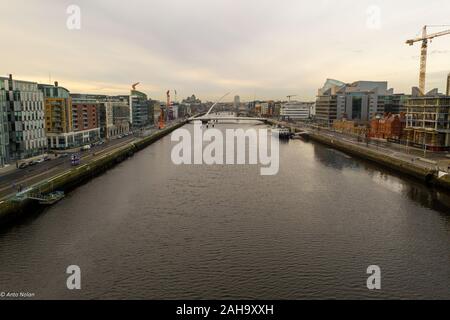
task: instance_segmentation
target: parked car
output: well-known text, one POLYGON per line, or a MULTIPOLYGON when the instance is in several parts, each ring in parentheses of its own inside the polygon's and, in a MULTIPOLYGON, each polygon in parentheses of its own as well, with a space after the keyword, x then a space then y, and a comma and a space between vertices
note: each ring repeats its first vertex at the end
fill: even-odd
POLYGON ((91 145, 86 145, 82 147, 82 150, 86 151, 91 149, 91 145))
POLYGON ((22 163, 19 165, 19 169, 24 169, 28 167, 28 164, 26 163, 22 163))
POLYGON ((61 158, 65 158, 69 156, 69 154, 67 153, 63 153, 62 155, 61 153, 59 157, 61 158))

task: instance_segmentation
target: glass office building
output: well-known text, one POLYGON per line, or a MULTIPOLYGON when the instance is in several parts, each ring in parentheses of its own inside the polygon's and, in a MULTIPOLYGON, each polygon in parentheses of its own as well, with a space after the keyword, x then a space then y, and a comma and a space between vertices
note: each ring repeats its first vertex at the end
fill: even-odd
POLYGON ((6 101, 7 116, 9 140, 9 160, 19 160, 41 155, 47 151, 47 140, 45 135, 44 118, 44 100, 42 92, 38 88, 38 84, 33 82, 14 80, 11 75, 9 78, 0 77, 2 95, 6 101))

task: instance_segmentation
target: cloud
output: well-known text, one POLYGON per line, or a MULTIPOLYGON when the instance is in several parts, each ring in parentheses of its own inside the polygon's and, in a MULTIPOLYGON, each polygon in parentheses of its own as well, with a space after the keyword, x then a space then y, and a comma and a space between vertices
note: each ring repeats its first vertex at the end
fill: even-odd
MULTIPOLYGON (((313 99, 317 89, 327 77, 337 77, 349 82, 361 79, 386 80, 399 91, 407 91, 416 82, 417 64, 409 59, 420 48, 405 46, 404 41, 415 34, 422 24, 432 21, 445 21, 450 5, 448 1, 434 0, 425 5, 417 0, 376 1, 380 9, 381 29, 374 32, 366 27, 367 9, 374 2, 342 0, 338 7, 334 1, 276 0, 165 0, 131 0, 127 1, 109 0, 87 1, 48 0, 42 1, 17 0, 10 3, 0 22, 0 34, 5 44, 0 61, 0 69, 21 76, 48 82, 49 73, 72 91, 127 93, 132 83, 140 81, 142 89, 154 98, 163 99, 166 89, 176 89, 182 97, 194 93, 204 99, 213 99, 230 90, 244 99, 263 98, 279 99, 296 92, 307 99, 313 99), (81 7, 82 28, 78 32, 66 29, 66 7, 73 3, 81 7), (438 7, 442 10, 432 10, 428 7, 438 7)), ((430 71, 442 70, 448 60, 447 50, 450 40, 443 37, 432 44, 430 71)))

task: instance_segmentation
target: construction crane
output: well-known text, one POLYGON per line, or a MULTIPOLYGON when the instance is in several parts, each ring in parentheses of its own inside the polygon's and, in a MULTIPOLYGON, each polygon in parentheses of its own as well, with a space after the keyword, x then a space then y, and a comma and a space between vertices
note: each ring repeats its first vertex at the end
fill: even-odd
POLYGON ((168 116, 170 113, 169 111, 171 107, 170 94, 170 90, 166 92, 167 98, 166 107, 165 109, 162 105, 161 108, 159 120, 159 129, 164 129, 165 125, 166 112, 168 116))
POLYGON ((134 90, 136 90, 136 87, 141 83, 139 82, 138 82, 134 84, 133 83, 132 88, 134 90))
POLYGON ((435 33, 429 34, 427 32, 427 27, 447 27, 450 25, 425 25, 422 30, 422 36, 417 38, 405 41, 407 45, 408 43, 411 47, 416 42, 422 42, 421 50, 420 65, 419 86, 419 90, 421 95, 425 95, 426 69, 427 59, 428 41, 438 37, 450 34, 450 30, 443 31, 435 33))
POLYGON ((288 95, 287 97, 290 103, 292 97, 296 97, 298 95, 288 95))

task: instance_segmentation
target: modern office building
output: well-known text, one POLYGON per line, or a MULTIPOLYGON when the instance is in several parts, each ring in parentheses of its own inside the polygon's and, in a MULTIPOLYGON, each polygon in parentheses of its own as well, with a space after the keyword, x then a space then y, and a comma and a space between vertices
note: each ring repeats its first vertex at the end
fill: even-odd
POLYGON ((384 114, 385 110, 385 97, 393 94, 393 89, 388 90, 388 83, 384 81, 383 82, 367 81, 358 81, 351 84, 346 85, 340 88, 337 92, 337 119, 345 118, 356 121, 367 122, 379 115, 380 116, 384 114))
POLYGON ((110 96, 112 97, 107 97, 104 103, 100 105, 99 118, 100 125, 101 129, 102 137, 109 139, 130 132, 130 119, 129 96, 110 96))
POLYGON ((337 119, 337 92, 339 88, 345 86, 345 83, 337 80, 331 79, 327 79, 323 87, 319 89, 316 101, 316 113, 315 118, 318 123, 325 126, 332 127, 333 121, 337 119))
POLYGON ((395 114, 399 114, 406 113, 406 101, 413 96, 409 95, 401 94, 394 94, 392 95, 388 95, 385 97, 385 101, 384 112, 386 113, 395 114))
POLYGON ((289 121, 290 120, 307 120, 311 118, 312 110, 315 104, 314 102, 301 102, 294 101, 283 104, 281 107, 280 114, 281 119, 289 121))
POLYGON ((129 101, 130 109, 130 121, 133 128, 142 128, 154 124, 154 116, 153 103, 148 99, 147 95, 141 92, 135 90, 131 90, 129 101))
POLYGON ((427 95, 419 97, 412 97, 406 101, 407 112, 406 115, 406 125, 405 132, 408 144, 434 151, 443 151, 450 150, 450 97, 442 95, 427 95))
MULTIPOLYGON (((10 74, 9 78, 0 77, 0 89, 4 108, 6 104, 8 128, 8 152, 5 157, 8 161, 13 160, 19 160, 41 155, 47 151, 47 140, 45 135, 44 114, 44 98, 42 93, 38 88, 38 84, 33 82, 14 80, 10 74)), ((1 112, 4 121, 5 108, 1 112)), ((4 122, 2 126, 2 131, 6 131, 4 122)), ((6 139, 6 134, 2 134, 3 140, 6 139)), ((5 141, 1 145, 6 148, 5 141)))
POLYGON ((336 80, 328 79, 323 87, 319 89, 316 104, 316 119, 323 124, 330 126, 334 120, 349 119, 357 122, 366 123, 378 116, 383 115, 385 111, 385 107, 389 97, 393 95, 393 89, 388 89, 388 83, 385 81, 358 81, 350 84, 346 84, 336 80))

